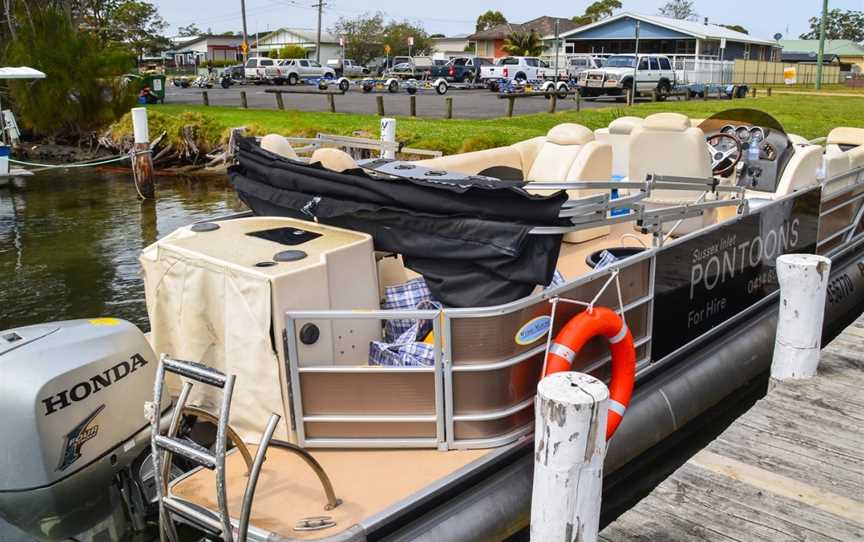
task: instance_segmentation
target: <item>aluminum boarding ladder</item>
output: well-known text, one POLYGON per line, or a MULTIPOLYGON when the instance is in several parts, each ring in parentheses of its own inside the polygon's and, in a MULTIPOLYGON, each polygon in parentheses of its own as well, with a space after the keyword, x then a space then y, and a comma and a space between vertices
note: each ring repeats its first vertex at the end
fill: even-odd
POLYGON ((281 416, 272 413, 262 436, 254 460, 249 468, 248 479, 242 503, 239 521, 236 527, 232 525, 227 503, 225 459, 229 433, 233 436, 233 432, 228 425, 230 406, 236 375, 227 375, 200 363, 171 359, 163 353, 158 364, 154 389, 154 405, 161 404, 166 371, 187 378, 172 413, 167 433, 162 436, 159 425, 158 409, 150 408, 152 462, 157 479, 155 484, 159 509, 159 522, 160 542, 179 542, 173 516, 178 515, 194 526, 226 542, 246 542, 252 502, 259 475, 265 459, 266 452, 281 416), (223 395, 220 411, 216 418, 217 430, 214 453, 193 441, 176 438, 185 404, 193 385, 190 380, 222 389, 223 395), (168 486, 172 454, 180 455, 205 468, 215 471, 218 513, 185 502, 168 495, 168 486))

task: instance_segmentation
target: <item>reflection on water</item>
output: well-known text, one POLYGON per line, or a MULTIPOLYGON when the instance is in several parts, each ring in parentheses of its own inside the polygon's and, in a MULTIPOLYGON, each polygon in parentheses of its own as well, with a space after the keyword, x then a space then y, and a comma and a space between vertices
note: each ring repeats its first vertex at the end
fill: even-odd
POLYGON ((125 318, 147 330, 148 326, 138 257, 142 248, 183 225, 202 219, 245 209, 224 176, 190 179, 158 178, 157 200, 140 203, 128 173, 117 173, 56 171, 40 173, 11 187, 0 188, 0 330, 47 321, 102 316, 125 318))

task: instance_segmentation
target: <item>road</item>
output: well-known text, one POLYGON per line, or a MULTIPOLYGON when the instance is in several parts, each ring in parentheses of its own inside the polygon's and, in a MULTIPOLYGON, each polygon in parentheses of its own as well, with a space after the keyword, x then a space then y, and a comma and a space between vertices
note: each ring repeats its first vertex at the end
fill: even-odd
MULTIPOLYGON (((482 89, 468 90, 451 89, 446 96, 439 96, 432 90, 417 93, 417 116, 429 118, 444 118, 446 110, 446 97, 453 97, 453 118, 474 119, 484 119, 500 117, 505 115, 508 100, 498 98, 497 94, 482 89)), ((377 113, 376 96, 384 96, 385 115, 408 116, 410 96, 404 90, 397 93, 380 92, 367 94, 353 88, 345 94, 335 96, 336 112, 371 114, 377 113)), ((246 91, 249 109, 276 109, 276 99, 274 94, 264 92, 269 88, 288 91, 304 89, 314 92, 314 87, 274 87, 247 85, 223 89, 218 87, 208 90, 209 104, 214 106, 241 107, 240 90, 246 91)), ((303 111, 328 111, 327 96, 297 93, 292 95, 283 94, 285 108, 303 111)), ((167 89, 166 104, 203 104, 202 88, 182 88, 170 86, 167 89)), ((514 109, 514 115, 546 112, 550 103, 544 97, 517 98, 514 109)), ((616 102, 612 98, 600 101, 582 101, 582 108, 589 109, 614 106, 616 102)), ((576 102, 572 96, 565 100, 558 100, 557 111, 575 110, 576 102)))

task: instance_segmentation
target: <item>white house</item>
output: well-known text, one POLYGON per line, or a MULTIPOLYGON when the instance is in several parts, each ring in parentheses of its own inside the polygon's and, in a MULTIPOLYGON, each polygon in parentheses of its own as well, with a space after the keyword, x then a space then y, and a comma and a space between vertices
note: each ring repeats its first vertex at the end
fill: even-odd
POLYGON ((461 34, 447 37, 435 37, 431 38, 432 48, 432 56, 438 58, 447 58, 464 55, 467 47, 469 45, 468 34, 461 34))
MULTIPOLYGON (((281 28, 260 37, 258 41, 252 43, 252 49, 263 55, 274 56, 278 50, 288 45, 297 45, 307 50, 307 58, 314 58, 316 54, 316 29, 296 28, 281 28)), ((320 58, 322 63, 331 58, 339 58, 341 54, 341 49, 338 38, 322 30, 321 37, 321 51, 320 58)))
POLYGON ((172 58, 177 66, 190 65, 202 65, 209 61, 238 61, 242 59, 241 47, 242 41, 242 36, 226 35, 200 35, 188 37, 178 37, 173 39, 173 48, 164 54, 167 58, 172 58))

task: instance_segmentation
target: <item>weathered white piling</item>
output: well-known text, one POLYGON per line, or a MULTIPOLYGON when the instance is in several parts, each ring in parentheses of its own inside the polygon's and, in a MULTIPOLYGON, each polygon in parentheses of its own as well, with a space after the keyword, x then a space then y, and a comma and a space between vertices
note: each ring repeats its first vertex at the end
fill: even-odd
POLYGON ((535 403, 535 450, 530 532, 531 542, 592 542, 597 540, 598 534, 606 441, 605 436, 609 392, 604 383, 589 375, 571 372, 561 372, 546 377, 539 383, 535 403))
POLYGON ((805 254, 781 255, 777 260, 777 272, 780 289, 779 313, 771 371, 771 379, 778 380, 797 378, 807 378, 815 375, 819 363, 827 286, 829 280, 831 260, 822 256, 805 254))
POLYGON ((140 196, 145 199, 155 197, 155 191, 152 156, 150 150, 149 126, 146 107, 132 108, 132 119, 134 138, 132 165, 133 177, 140 196))
MULTIPOLYGON (((380 121, 380 140, 385 143, 395 143, 396 139, 396 120, 392 118, 382 118, 380 121)), ((395 150, 390 148, 382 150, 381 157, 387 159, 395 159, 395 150)))

